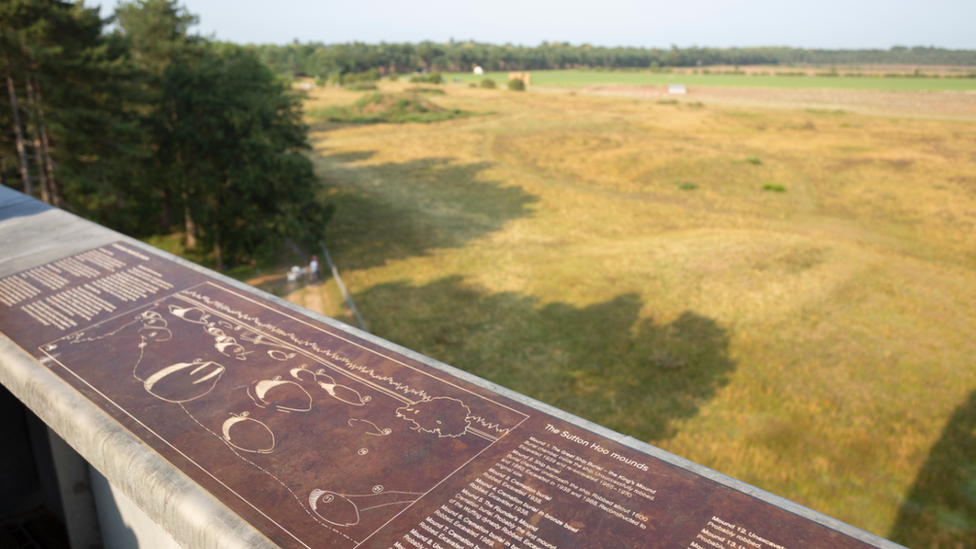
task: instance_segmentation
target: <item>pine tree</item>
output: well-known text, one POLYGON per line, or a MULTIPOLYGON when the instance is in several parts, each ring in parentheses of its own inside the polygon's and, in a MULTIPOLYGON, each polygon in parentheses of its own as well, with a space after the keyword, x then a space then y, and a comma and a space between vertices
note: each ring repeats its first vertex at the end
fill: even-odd
POLYGON ((30 193, 36 181, 42 198, 52 204, 63 205, 106 224, 120 228, 135 217, 129 184, 134 166, 133 160, 139 156, 141 135, 129 103, 128 83, 131 71, 127 70, 122 45, 102 32, 107 21, 100 18, 97 8, 86 8, 83 4, 48 0, 10 0, 0 4, 0 61, 7 90, 5 126, 14 127, 13 138, 0 142, 0 152, 6 159, 10 142, 23 151, 19 176, 21 187, 30 193))
POLYGON ((143 199, 157 206, 157 231, 168 232, 176 219, 181 219, 186 248, 195 248, 197 244, 197 226, 189 205, 189 196, 184 185, 174 185, 180 176, 174 165, 162 162, 163 155, 159 154, 163 141, 169 133, 169 123, 159 111, 161 100, 160 92, 165 70, 175 59, 198 55, 207 42, 191 34, 189 29, 197 23, 197 17, 189 13, 174 0, 136 0, 120 3, 114 12, 121 31, 120 35, 129 50, 133 66, 139 71, 136 83, 141 95, 141 101, 145 106, 141 123, 146 133, 148 146, 157 153, 145 159, 140 174, 143 186, 153 190, 143 199))
POLYGON ((301 116, 299 100, 250 50, 232 45, 214 45, 193 55, 174 60, 165 71, 161 93, 160 119, 168 121, 167 133, 159 145, 162 163, 178 167, 179 172, 171 183, 174 191, 187 192, 189 210, 199 224, 201 242, 213 250, 218 269, 225 263, 273 252, 280 247, 284 237, 315 243, 332 211, 316 200, 315 191, 317 184, 310 161, 302 153, 309 148, 301 116))

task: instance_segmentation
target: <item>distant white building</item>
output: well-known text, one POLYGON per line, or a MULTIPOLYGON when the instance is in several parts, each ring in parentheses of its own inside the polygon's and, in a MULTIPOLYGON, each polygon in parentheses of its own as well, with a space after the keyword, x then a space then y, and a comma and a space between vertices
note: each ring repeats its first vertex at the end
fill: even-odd
POLYGON ((480 66, 475 65, 473 71, 474 75, 483 75, 484 71, 482 67, 480 66))
POLYGON ((685 85, 681 84, 668 84, 668 94, 687 94, 687 89, 685 85))

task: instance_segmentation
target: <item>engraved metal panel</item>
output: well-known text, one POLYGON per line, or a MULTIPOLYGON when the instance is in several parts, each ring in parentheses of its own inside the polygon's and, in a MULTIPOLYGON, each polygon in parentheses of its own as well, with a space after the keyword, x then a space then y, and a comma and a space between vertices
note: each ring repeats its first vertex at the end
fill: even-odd
POLYGON ((858 548, 870 545, 436 369, 134 247, 117 242, 0 279, 0 330, 282 547, 512 548, 627 547, 710 549, 858 548))

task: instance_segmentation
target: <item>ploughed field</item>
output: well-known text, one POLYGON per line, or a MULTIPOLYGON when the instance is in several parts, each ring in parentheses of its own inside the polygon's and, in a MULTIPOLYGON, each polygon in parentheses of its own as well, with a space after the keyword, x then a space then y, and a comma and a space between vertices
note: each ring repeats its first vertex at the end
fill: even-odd
MULTIPOLYGON (((916 549, 976 545, 976 127, 974 121, 858 114, 852 110, 756 107, 648 97, 474 89, 450 83, 428 101, 477 115, 426 124, 345 124, 310 118, 314 165, 324 182, 321 198, 338 206, 325 240, 372 333, 916 549)), ((316 285, 276 287, 288 299, 353 324, 333 280, 316 285)), ((330 89, 309 91, 308 113, 352 105, 363 93, 330 89)), ((383 82, 380 91, 402 90, 411 84, 383 82)))

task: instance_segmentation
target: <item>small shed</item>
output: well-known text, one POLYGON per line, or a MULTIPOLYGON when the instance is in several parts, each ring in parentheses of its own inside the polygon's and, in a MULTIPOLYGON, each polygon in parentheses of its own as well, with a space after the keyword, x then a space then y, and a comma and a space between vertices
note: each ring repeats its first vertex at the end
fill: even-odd
POLYGON ((687 89, 685 85, 681 84, 668 84, 668 94, 687 94, 687 89))

